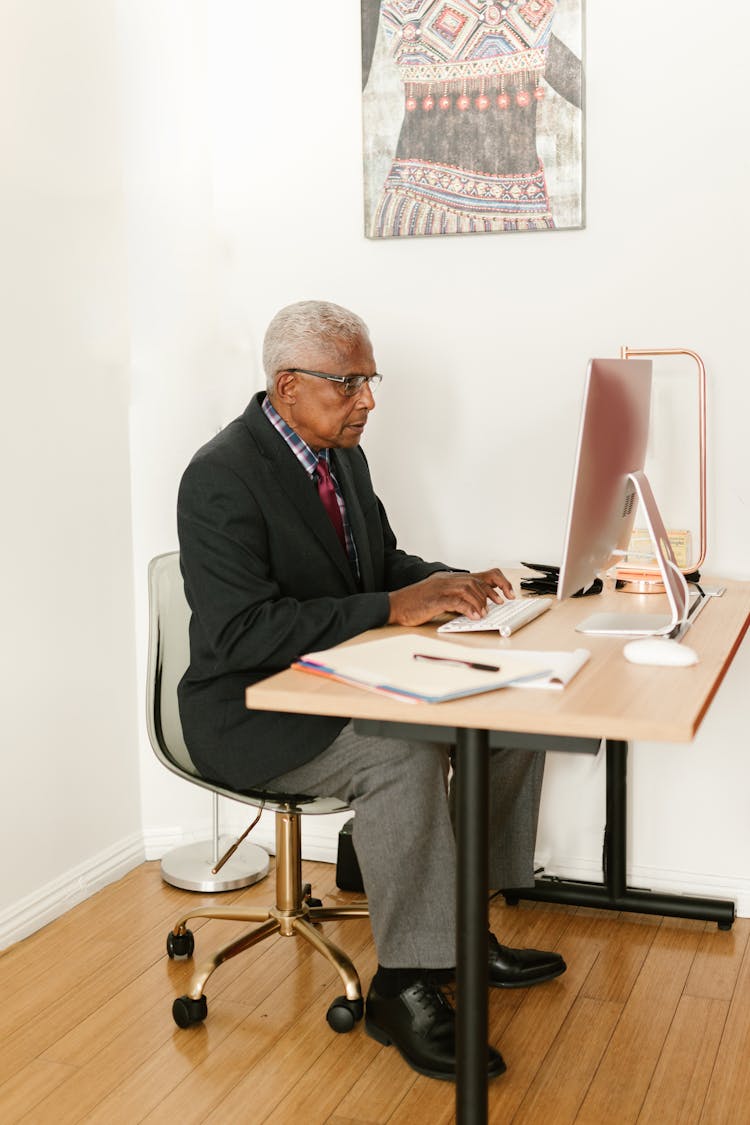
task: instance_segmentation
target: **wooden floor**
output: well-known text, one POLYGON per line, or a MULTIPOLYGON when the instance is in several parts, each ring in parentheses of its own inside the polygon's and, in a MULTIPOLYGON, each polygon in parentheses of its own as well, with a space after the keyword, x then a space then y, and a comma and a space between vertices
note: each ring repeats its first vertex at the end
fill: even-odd
MULTIPOLYGON (((415 1075, 395 1053, 367 1037, 360 1023, 350 1035, 335 1035, 324 1021, 329 1001, 342 990, 328 963, 299 940, 274 938, 219 968, 209 985, 207 1022, 183 1032, 172 1023, 171 1001, 186 990, 191 962, 169 961, 164 952, 166 934, 186 906, 202 899, 162 884, 157 865, 149 862, 0 956, 0 1121, 48 1125, 78 1122, 124 1123, 290 1123, 441 1125, 453 1121, 454 1086, 415 1075)), ((750 920, 739 920, 730 933, 708 924, 534 904, 511 908, 492 903, 492 926, 505 943, 560 949, 570 966, 563 977, 533 989, 490 992, 490 1040, 503 1051, 509 1070, 489 1088, 490 1119, 493 1123, 619 1125, 630 1122, 721 1125, 750 1123, 750 920)), ((327 931, 352 955, 366 988, 376 960, 367 920, 328 924, 327 931)), ((239 932, 236 922, 195 922, 197 959, 239 932)), ((321 898, 343 901, 353 897, 337 891, 330 865, 306 863, 305 875, 321 898)), ((267 879, 253 888, 220 898, 267 903, 274 889, 267 879)))

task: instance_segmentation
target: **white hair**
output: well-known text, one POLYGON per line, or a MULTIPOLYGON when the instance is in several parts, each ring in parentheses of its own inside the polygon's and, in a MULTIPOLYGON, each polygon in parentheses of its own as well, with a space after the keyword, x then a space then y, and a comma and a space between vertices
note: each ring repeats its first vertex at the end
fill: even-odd
POLYGON ((274 389, 276 377, 282 371, 294 369, 297 364, 304 362, 304 355, 312 343, 326 345, 336 349, 354 344, 363 337, 369 340, 369 330, 361 318, 346 308, 330 302, 317 300, 304 300, 284 307, 274 316, 265 333, 263 348, 263 362, 269 394, 274 389))

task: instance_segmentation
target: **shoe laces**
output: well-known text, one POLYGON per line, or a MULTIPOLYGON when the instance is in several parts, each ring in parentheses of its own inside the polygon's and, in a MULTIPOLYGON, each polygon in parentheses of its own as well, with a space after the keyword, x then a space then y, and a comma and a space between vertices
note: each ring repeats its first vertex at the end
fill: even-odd
POLYGON ((434 990, 438 992, 445 1005, 452 1010, 455 1010, 456 1000, 456 989, 455 970, 441 970, 428 974, 426 978, 426 983, 434 990))
POLYGON ((446 1037, 453 1034, 455 1013, 452 1005, 444 993, 443 989, 432 976, 428 975, 414 983, 412 996, 414 1001, 419 1007, 424 1017, 431 1024, 431 1036, 446 1037))

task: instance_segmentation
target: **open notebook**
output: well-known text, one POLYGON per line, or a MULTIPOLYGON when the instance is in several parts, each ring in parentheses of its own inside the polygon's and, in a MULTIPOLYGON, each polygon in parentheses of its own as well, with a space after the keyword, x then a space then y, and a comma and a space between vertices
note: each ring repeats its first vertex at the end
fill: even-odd
POLYGON ((478 648, 412 634, 400 634, 393 636, 307 654, 291 667, 409 701, 441 702, 519 684, 543 682, 556 674, 556 666, 544 652, 529 653, 511 649, 478 648))

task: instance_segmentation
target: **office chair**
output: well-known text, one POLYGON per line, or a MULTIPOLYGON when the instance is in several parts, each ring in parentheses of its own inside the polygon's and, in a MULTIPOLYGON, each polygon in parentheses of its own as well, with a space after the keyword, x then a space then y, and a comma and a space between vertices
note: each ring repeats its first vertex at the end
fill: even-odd
POLYGON ((190 758, 183 737, 177 704, 176 687, 189 662, 189 609, 185 596, 177 551, 155 557, 149 564, 149 643, 147 685, 147 725, 152 748, 163 765, 176 775, 211 792, 262 809, 275 812, 276 856, 276 903, 268 907, 215 906, 199 907, 185 912, 167 936, 167 956, 193 956, 195 938, 185 923, 197 917, 255 922, 260 924, 213 954, 195 971, 188 993, 173 1002, 173 1018, 184 1029, 207 1018, 207 1005, 204 989, 209 977, 221 964, 273 934, 303 937, 337 969, 346 993, 334 999, 327 1012, 328 1023, 337 1032, 348 1032, 364 1013, 359 977, 349 957, 322 934, 316 924, 323 921, 367 917, 367 902, 358 902, 342 907, 327 907, 312 897, 309 884, 302 885, 301 858, 301 815, 344 811, 347 806, 337 799, 252 789, 237 791, 200 775, 190 758))

